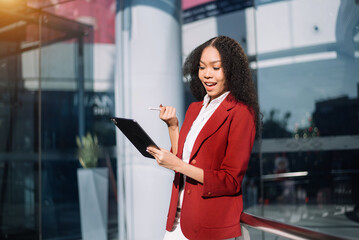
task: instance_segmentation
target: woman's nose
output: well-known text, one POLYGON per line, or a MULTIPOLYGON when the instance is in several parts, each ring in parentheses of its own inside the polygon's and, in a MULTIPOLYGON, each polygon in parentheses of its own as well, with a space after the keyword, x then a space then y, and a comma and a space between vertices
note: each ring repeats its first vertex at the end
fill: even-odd
POLYGON ((212 73, 210 69, 208 67, 205 71, 204 77, 207 78, 211 78, 212 77, 212 73))

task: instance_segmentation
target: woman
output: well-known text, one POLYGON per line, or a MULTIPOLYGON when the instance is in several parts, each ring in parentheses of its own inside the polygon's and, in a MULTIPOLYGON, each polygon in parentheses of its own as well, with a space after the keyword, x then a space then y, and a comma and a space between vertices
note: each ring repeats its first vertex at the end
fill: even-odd
POLYGON ((255 136, 258 123, 259 108, 255 89, 251 77, 246 55, 240 45, 234 40, 225 36, 220 36, 211 39, 196 48, 187 58, 184 65, 184 76, 189 77, 192 94, 201 102, 194 102, 189 106, 180 133, 174 107, 161 107, 160 118, 167 123, 171 141, 172 151, 150 147, 146 150, 156 158, 159 165, 175 171, 175 177, 173 182, 171 199, 167 222, 165 239, 234 239, 241 236, 240 215, 243 209, 242 200, 241 183, 246 171, 255 136))

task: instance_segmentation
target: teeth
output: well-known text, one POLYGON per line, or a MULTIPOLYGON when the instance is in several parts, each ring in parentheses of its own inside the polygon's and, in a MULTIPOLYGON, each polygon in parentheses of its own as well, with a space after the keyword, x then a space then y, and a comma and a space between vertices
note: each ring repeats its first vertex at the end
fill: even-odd
POLYGON ((208 86, 213 86, 217 83, 204 83, 208 86))

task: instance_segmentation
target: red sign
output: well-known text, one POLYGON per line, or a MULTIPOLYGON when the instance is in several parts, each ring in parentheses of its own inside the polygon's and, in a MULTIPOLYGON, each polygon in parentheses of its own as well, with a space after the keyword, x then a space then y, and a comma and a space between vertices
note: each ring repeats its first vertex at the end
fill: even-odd
POLYGON ((196 6, 211 2, 213 2, 216 0, 182 0, 182 10, 184 10, 195 7, 196 6))

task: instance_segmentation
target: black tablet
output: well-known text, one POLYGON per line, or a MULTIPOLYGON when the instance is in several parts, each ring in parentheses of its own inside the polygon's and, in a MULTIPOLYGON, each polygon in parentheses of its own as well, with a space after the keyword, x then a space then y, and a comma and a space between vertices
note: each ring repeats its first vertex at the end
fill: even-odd
POLYGON ((158 147, 138 123, 137 121, 133 119, 119 118, 114 117, 110 119, 112 120, 112 121, 122 132, 130 141, 137 149, 143 156, 150 158, 155 158, 145 150, 149 146, 153 146, 159 149, 158 147))

